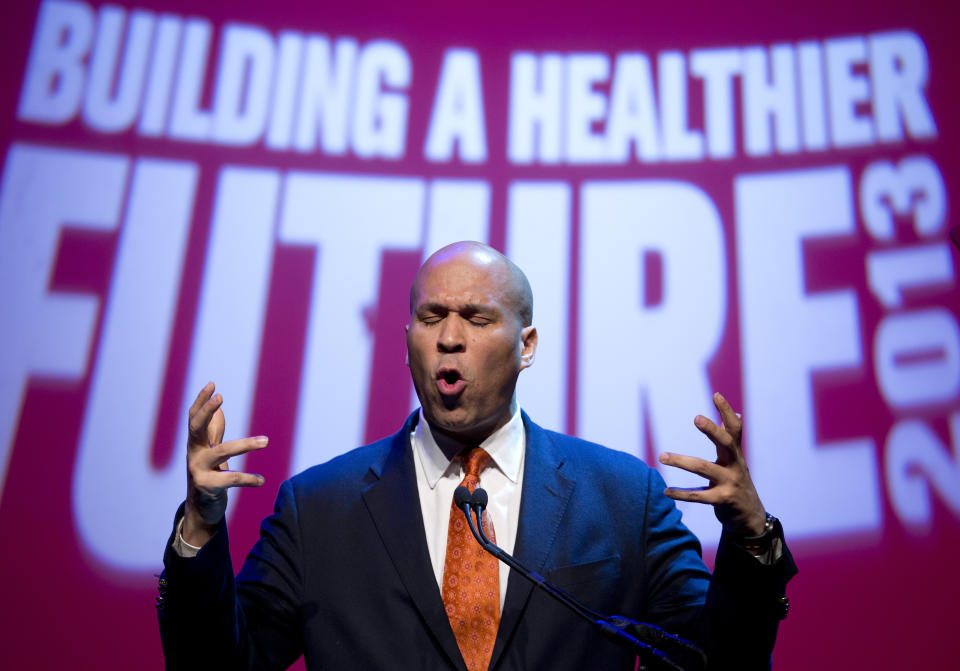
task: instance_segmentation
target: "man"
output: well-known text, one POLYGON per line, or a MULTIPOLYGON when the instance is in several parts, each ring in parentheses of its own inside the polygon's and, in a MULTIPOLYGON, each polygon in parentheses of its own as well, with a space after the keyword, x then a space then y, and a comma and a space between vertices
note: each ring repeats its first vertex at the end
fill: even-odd
POLYGON ((187 498, 166 550, 159 619, 168 668, 284 668, 303 651, 308 668, 407 669, 633 669, 635 656, 611 643, 519 576, 484 560, 476 545, 463 539, 462 518, 450 502, 456 485, 483 486, 491 497, 485 525, 504 549, 596 610, 650 622, 699 643, 709 655, 711 668, 767 668, 780 616, 785 585, 796 570, 776 525, 766 514, 750 479, 740 447, 741 420, 718 393, 714 399, 723 421, 722 427, 699 415, 694 423, 717 447, 717 462, 664 453, 660 462, 703 475, 711 484, 694 490, 666 489, 657 472, 629 455, 541 429, 518 409, 515 388, 519 372, 532 364, 537 344, 529 284, 521 271, 498 252, 480 243, 456 243, 438 251, 421 267, 411 290, 411 316, 407 331, 408 363, 422 408, 395 435, 343 455, 282 483, 273 515, 264 521, 260 538, 234 582, 224 521, 227 488, 263 484, 260 476, 226 470, 226 459, 267 446, 265 436, 223 443, 222 399, 208 383, 191 408, 187 498), (670 498, 713 504, 724 529, 712 578, 700 560, 699 546, 670 498))

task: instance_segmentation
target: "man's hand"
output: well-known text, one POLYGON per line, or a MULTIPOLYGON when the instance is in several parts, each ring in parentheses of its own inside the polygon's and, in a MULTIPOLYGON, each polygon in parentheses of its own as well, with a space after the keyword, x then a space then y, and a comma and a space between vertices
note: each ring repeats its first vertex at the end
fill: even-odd
POLYGON ((751 478, 741 447, 742 421, 721 394, 715 392, 713 399, 722 419, 722 425, 718 426, 708 418, 698 415, 694 420, 694 425, 716 445, 717 458, 714 463, 699 458, 668 453, 662 453, 659 458, 661 463, 672 466, 700 475, 709 481, 708 486, 693 488, 667 488, 664 493, 669 497, 679 501, 691 501, 713 505, 717 518, 729 532, 742 536, 757 536, 763 532, 766 514, 751 478))
POLYGON ((227 503, 227 489, 234 487, 261 486, 265 480, 260 475, 228 470, 227 459, 266 447, 268 440, 266 436, 251 437, 222 443, 226 421, 221 408, 223 397, 218 394, 214 395, 215 385, 211 381, 201 390, 189 411, 189 433, 187 451, 187 493, 182 534, 183 541, 195 546, 202 546, 207 542, 224 516, 227 503))

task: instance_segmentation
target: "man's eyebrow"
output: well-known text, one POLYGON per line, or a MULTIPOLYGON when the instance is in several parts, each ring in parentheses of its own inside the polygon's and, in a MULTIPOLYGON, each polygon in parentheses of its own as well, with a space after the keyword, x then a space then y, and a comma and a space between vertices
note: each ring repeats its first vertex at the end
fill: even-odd
POLYGON ((499 310, 495 306, 486 304, 470 303, 456 306, 452 306, 436 302, 428 302, 420 305, 417 309, 417 313, 429 312, 434 313, 446 313, 452 311, 467 314, 471 314, 488 313, 499 314, 499 310))
POLYGON ((459 307, 459 312, 468 314, 489 313, 499 313, 499 309, 492 305, 469 303, 459 307))
POLYGON ((444 313, 449 310, 443 305, 439 303, 435 302, 428 302, 417 306, 416 311, 418 313, 422 313, 429 312, 438 313, 436 312, 444 313))

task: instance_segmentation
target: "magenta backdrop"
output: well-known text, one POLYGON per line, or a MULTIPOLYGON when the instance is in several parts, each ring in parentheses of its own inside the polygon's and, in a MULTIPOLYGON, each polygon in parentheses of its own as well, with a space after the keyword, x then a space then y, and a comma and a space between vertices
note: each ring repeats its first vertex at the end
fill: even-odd
MULTIPOLYGON (((17 3, 5 9, 0 131, 4 145, 0 209, 0 522, 7 550, 0 560, 4 668, 161 668, 153 600, 163 545, 183 490, 183 411, 201 385, 213 378, 224 395, 229 437, 267 433, 272 445, 242 465, 267 477, 264 488, 234 493, 229 520, 234 562, 242 561, 285 476, 392 431, 415 404, 403 359, 407 287, 422 257, 449 240, 478 237, 511 255, 532 276, 542 345, 536 365, 522 376, 519 401, 539 423, 650 458, 661 450, 710 455, 690 423, 719 388, 745 416, 749 462, 767 508, 780 516, 801 571, 788 588, 794 608, 780 630, 776 668, 953 668, 957 655, 954 568, 960 541, 960 330, 950 200, 960 196, 960 104, 954 71, 958 22, 950 3, 826 2, 771 8, 768 3, 481 3, 204 3, 148 0, 111 5, 75 2, 17 3)), ((718 530, 709 510, 684 510, 711 557, 718 530)))

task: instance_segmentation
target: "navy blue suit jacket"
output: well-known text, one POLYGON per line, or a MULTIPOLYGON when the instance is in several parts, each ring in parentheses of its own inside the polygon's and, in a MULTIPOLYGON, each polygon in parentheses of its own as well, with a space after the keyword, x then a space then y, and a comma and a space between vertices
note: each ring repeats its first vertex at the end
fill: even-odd
MULTIPOLYGON (((261 536, 235 580, 230 562, 225 524, 194 558, 180 558, 166 543, 164 599, 158 615, 168 669, 283 669, 304 652, 308 669, 465 669, 446 615, 428 554, 409 438, 416 413, 397 434, 315 466, 283 483, 272 515, 262 522, 261 536)), ((653 623, 696 641, 707 650, 711 668, 767 668, 779 620, 777 601, 796 569, 788 552, 769 567, 722 537, 713 578, 701 561, 699 541, 680 523, 680 512, 664 494, 660 474, 632 456, 535 426, 524 413, 527 441, 521 510, 514 554, 519 560, 598 611, 653 623)), ((615 646, 520 576, 511 572, 490 669, 633 669, 634 655, 615 646)))

